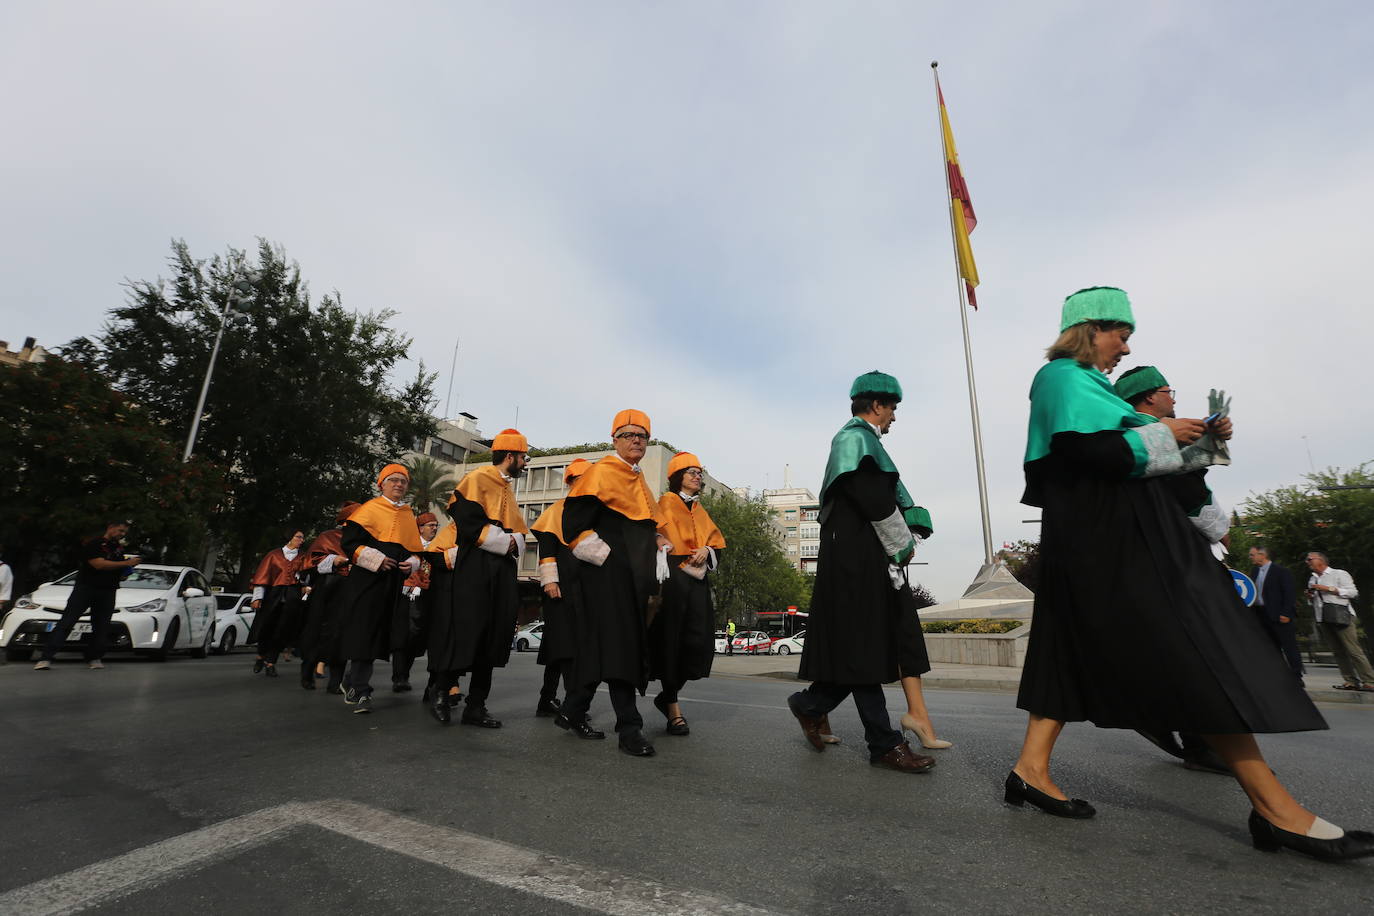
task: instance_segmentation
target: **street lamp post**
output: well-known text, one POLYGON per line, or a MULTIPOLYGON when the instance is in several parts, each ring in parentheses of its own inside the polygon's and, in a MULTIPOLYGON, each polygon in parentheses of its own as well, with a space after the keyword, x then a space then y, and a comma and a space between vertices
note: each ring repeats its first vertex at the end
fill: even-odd
POLYGON ((257 272, 250 271, 237 280, 232 279, 237 273, 237 267, 231 275, 230 290, 226 297, 219 328, 216 335, 209 362, 192 420, 182 460, 188 462, 193 452, 202 414, 204 410, 225 327, 233 314, 233 308, 235 304, 246 302, 255 282, 258 278, 257 272))

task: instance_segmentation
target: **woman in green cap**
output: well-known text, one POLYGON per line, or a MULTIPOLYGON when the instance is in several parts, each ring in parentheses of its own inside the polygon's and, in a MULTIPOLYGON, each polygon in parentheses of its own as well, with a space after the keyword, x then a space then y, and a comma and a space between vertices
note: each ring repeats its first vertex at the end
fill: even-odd
POLYGON ((1327 725, 1290 673, 1253 615, 1244 612, 1228 572, 1213 557, 1166 486, 1167 477, 1212 464, 1217 440, 1230 436, 1230 423, 1168 418, 1149 424, 1115 393, 1106 377, 1127 353, 1135 322, 1125 292, 1107 286, 1077 291, 1065 301, 1060 334, 1032 385, 1023 503, 1042 508, 1041 577, 1018 704, 1030 714, 1024 745, 1005 785, 1005 801, 1018 807, 1028 802, 1057 817, 1088 818, 1096 812, 1085 800, 1067 798, 1050 776, 1049 763, 1055 742, 1066 721, 1091 721, 1100 727, 1200 733, 1229 765, 1251 801, 1250 830, 1255 848, 1276 852, 1281 846, 1332 861, 1374 855, 1374 833, 1342 830, 1307 811, 1280 784, 1262 757, 1252 734, 1323 729, 1327 725), (1206 431, 1216 434, 1196 446, 1206 431))

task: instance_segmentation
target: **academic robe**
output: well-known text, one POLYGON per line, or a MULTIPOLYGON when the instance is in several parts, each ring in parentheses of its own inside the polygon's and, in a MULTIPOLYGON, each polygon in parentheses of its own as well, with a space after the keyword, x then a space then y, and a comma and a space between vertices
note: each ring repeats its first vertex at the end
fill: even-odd
POLYGON ((649 598, 659 592, 655 574, 657 527, 663 521, 657 504, 639 472, 612 453, 592 465, 574 483, 564 503, 562 528, 565 541, 574 550, 594 534, 610 550, 601 564, 578 560, 583 604, 577 622, 571 684, 585 685, 614 680, 629 682, 643 692, 649 683, 646 615, 649 598))
POLYGON ((680 494, 669 492, 660 497, 659 507, 664 519, 658 530, 673 546, 668 558, 669 578, 663 583, 661 607, 649 626, 650 678, 671 684, 709 677, 714 657, 714 629, 715 613, 712 601, 709 569, 700 579, 683 570, 693 553, 699 548, 710 547, 715 557, 707 563, 712 570, 727 546, 723 536, 699 500, 685 501, 680 494))
POLYGON ((281 547, 266 554, 261 560, 251 582, 253 588, 264 587, 264 592, 249 632, 248 641, 280 648, 293 647, 298 638, 303 622, 303 584, 300 576, 305 560, 304 552, 298 549, 295 557, 289 560, 281 547))
POLYGON ((531 527, 539 547, 542 613, 544 624, 537 660, 542 665, 570 660, 574 656, 577 621, 582 603, 580 576, 581 564, 562 541, 562 517, 564 502, 559 500, 545 510, 531 527), (542 591, 542 584, 547 581, 557 581, 561 598, 552 598, 542 591))
POLYGON ((853 686, 889 683, 901 676, 919 676, 931 670, 914 595, 905 583, 895 588, 889 573, 890 557, 872 524, 900 514, 909 531, 928 538, 932 532, 928 513, 913 504, 877 436, 865 422, 854 417, 832 441, 832 451, 822 495, 821 538, 804 650, 798 675, 799 679, 853 686))
MULTIPOLYGON (((418 595, 405 594, 392 620, 391 647, 393 652, 403 651, 415 658, 426 651, 432 596, 430 590, 433 566, 430 559, 422 555, 420 565, 403 581, 403 590, 419 589, 418 595)), ((427 550, 432 549, 431 544, 427 544, 422 540, 422 544, 427 550)))
POLYGON ((493 553, 482 546, 504 540, 500 534, 513 535, 522 550, 527 527, 509 483, 495 465, 487 465, 466 475, 455 490, 448 512, 454 521, 457 537, 457 560, 451 572, 450 625, 445 627, 441 638, 431 640, 429 666, 432 671, 466 672, 483 667, 505 667, 510 657, 512 636, 519 613, 518 568, 520 554, 493 553))
POLYGON ((305 604, 305 619, 298 645, 303 658, 327 661, 339 659, 339 628, 338 624, 339 588, 348 573, 349 563, 336 561, 328 573, 320 572, 319 565, 328 556, 344 556, 341 529, 335 528, 322 532, 305 550, 305 574, 312 590, 305 604))
POLYGON ((340 658, 389 660, 391 649, 391 620, 403 598, 400 587, 409 574, 398 569, 383 571, 370 569, 379 554, 401 563, 421 554, 423 550, 413 511, 407 506, 397 506, 380 495, 363 504, 342 526, 341 541, 344 555, 352 560, 352 569, 339 588, 340 658))
POLYGON ((1041 575, 1017 706, 1060 721, 1091 721, 1099 726, 1198 734, 1297 731, 1327 726, 1278 653, 1255 615, 1244 607, 1224 566, 1217 562, 1190 522, 1168 477, 1204 466, 1206 455, 1194 447, 1180 450, 1165 424, 1147 424, 1114 394, 1101 371, 1061 358, 1041 368, 1032 386, 1023 503, 1041 508, 1041 575))

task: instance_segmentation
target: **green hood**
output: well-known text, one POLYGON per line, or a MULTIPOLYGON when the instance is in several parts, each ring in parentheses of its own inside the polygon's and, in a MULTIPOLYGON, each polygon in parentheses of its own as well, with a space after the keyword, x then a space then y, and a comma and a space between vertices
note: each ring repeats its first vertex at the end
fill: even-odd
POLYGON ((1061 432, 1093 433, 1108 430, 1122 430, 1146 425, 1147 419, 1116 394, 1106 376, 1094 367, 1083 366, 1071 358, 1052 360, 1039 370, 1032 384, 1030 395, 1031 406, 1025 464, 1049 455, 1052 436, 1061 432))
POLYGON ((929 514, 925 509, 916 505, 900 479, 900 475, 878 436, 867 422, 858 417, 853 417, 832 438, 829 457, 819 497, 824 504, 828 489, 841 475, 857 470, 864 457, 871 458, 879 470, 896 476, 896 503, 908 526, 922 528, 934 533, 929 514))

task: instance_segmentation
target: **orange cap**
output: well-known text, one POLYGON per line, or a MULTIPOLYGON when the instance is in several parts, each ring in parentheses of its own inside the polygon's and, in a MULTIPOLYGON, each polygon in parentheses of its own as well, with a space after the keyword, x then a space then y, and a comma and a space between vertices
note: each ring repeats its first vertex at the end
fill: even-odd
POLYGON ((377 485, 380 487, 384 479, 394 473, 402 473, 409 481, 410 477, 410 470, 405 466, 398 463, 390 463, 380 470, 377 479, 377 485))
POLYGON ((648 415, 641 411, 634 409, 626 409, 616 413, 612 426, 611 432, 613 436, 626 425, 635 425, 643 427, 646 433, 651 433, 650 421, 648 415))
POLYGON ((528 452, 528 445, 526 437, 517 430, 511 427, 500 432, 493 441, 492 450, 498 451, 528 452))
POLYGON ((591 463, 586 459, 579 458, 572 461, 565 470, 564 477, 565 484, 569 484, 575 479, 581 475, 591 463))
POLYGON ((342 504, 336 514, 335 520, 336 525, 340 525, 347 520, 354 510, 358 508, 360 503, 349 501, 342 504))
POLYGON ((428 523, 437 523, 437 516, 431 512, 426 512, 417 516, 416 522, 418 527, 422 526, 428 523))
POLYGON ((699 458, 691 452, 678 452, 670 461, 667 468, 667 475, 670 477, 677 472, 687 468, 694 467, 701 468, 702 464, 699 458))

